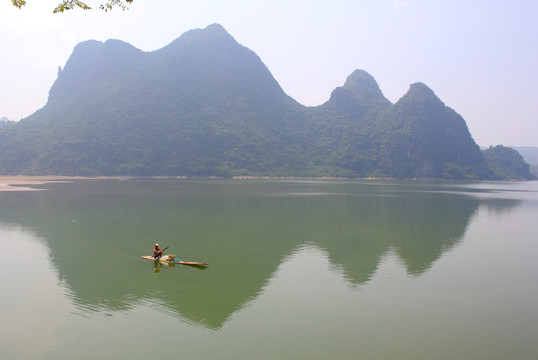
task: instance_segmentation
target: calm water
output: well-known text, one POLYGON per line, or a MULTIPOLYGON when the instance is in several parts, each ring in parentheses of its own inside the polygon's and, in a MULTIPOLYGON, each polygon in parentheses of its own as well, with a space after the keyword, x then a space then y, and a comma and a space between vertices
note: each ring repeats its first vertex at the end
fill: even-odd
POLYGON ((197 181, 157 179, 120 181, 104 180, 42 185, 39 192, 0 192, 0 249, 4 257, 0 265, 0 319, 0 359, 146 359, 157 355, 209 359, 538 359, 538 183, 467 183, 304 181, 197 181), (138 257, 150 254, 155 241, 182 260, 205 261, 211 265, 206 269, 181 266, 157 266, 138 257))

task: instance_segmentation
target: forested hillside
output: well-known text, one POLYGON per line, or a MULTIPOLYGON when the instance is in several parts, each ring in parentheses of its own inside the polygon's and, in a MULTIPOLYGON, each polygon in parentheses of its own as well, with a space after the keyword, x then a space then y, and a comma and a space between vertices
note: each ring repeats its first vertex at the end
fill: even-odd
POLYGON ((490 146, 489 148, 484 150, 484 155, 490 167, 493 171, 495 176, 499 179, 524 180, 530 180, 534 178, 530 171, 529 164, 524 161, 524 159, 520 153, 514 149, 500 145, 496 146, 490 146))
POLYGON ((514 149, 518 151, 522 156, 526 162, 530 165, 530 172, 534 175, 532 176, 538 177, 538 147, 526 146, 522 146, 524 147, 514 147, 514 149))
POLYGON ((47 104, 35 113, 15 125, 0 129, 0 174, 220 176, 377 177, 406 178, 487 179, 496 178, 471 135, 463 118, 447 106, 423 83, 415 83, 395 105, 385 98, 374 78, 362 70, 353 71, 342 87, 335 89, 326 103, 316 107, 304 107, 286 94, 257 55, 237 42, 217 23, 206 28, 189 31, 164 48, 151 52, 143 52, 119 40, 87 41, 77 45, 52 87, 47 104))

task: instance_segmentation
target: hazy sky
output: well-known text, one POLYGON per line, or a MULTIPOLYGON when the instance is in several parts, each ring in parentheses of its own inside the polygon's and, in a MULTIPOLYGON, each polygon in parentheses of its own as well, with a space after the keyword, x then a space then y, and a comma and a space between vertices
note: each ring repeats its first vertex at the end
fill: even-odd
POLYGON ((49 90, 56 78, 58 66, 64 66, 77 43, 91 39, 104 41, 110 38, 123 40, 144 51, 154 51, 166 45, 190 29, 203 28, 212 23, 219 23, 241 44, 256 52, 272 73, 285 92, 304 105, 318 105, 328 100, 332 89, 342 85, 354 69, 363 69, 375 78, 385 96, 394 103, 406 93, 411 83, 422 82, 429 86, 443 102, 464 117, 475 140, 481 146, 502 144, 508 146, 538 145, 538 1, 534 0, 284 0, 135 0, 128 11, 116 9, 108 13, 97 10, 100 1, 85 1, 96 9, 91 11, 74 10, 61 14, 52 14, 52 10, 61 0, 27 0, 27 6, 20 10, 12 6, 10 0, 0 0, 0 115, 15 120, 23 118, 45 105, 49 90))

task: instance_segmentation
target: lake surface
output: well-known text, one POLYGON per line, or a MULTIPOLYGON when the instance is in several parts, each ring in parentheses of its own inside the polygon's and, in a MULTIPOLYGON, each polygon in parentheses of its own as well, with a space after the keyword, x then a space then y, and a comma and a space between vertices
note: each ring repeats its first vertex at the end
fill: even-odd
POLYGON ((125 181, 109 180, 80 180, 70 183, 33 186, 45 191, 0 193, 0 249, 4 257, 0 265, 0 319, 0 359, 143 359, 159 356, 211 359, 538 359, 538 183, 464 183, 434 182, 133 179, 125 181), (151 254, 155 241, 182 260, 209 262, 208 269, 177 265, 163 266, 139 258, 151 254))

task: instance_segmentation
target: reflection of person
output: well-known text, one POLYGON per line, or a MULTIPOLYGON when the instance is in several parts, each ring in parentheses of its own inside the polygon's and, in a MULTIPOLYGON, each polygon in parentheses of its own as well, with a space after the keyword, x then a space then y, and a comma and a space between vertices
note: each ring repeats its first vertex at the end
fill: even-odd
POLYGON ((161 269, 164 266, 159 262, 155 261, 154 268, 154 273, 156 274, 160 273, 161 269))
POLYGON ((161 258, 162 254, 163 251, 159 248, 159 244, 157 243, 156 243, 153 250, 153 257, 157 260, 161 258))

